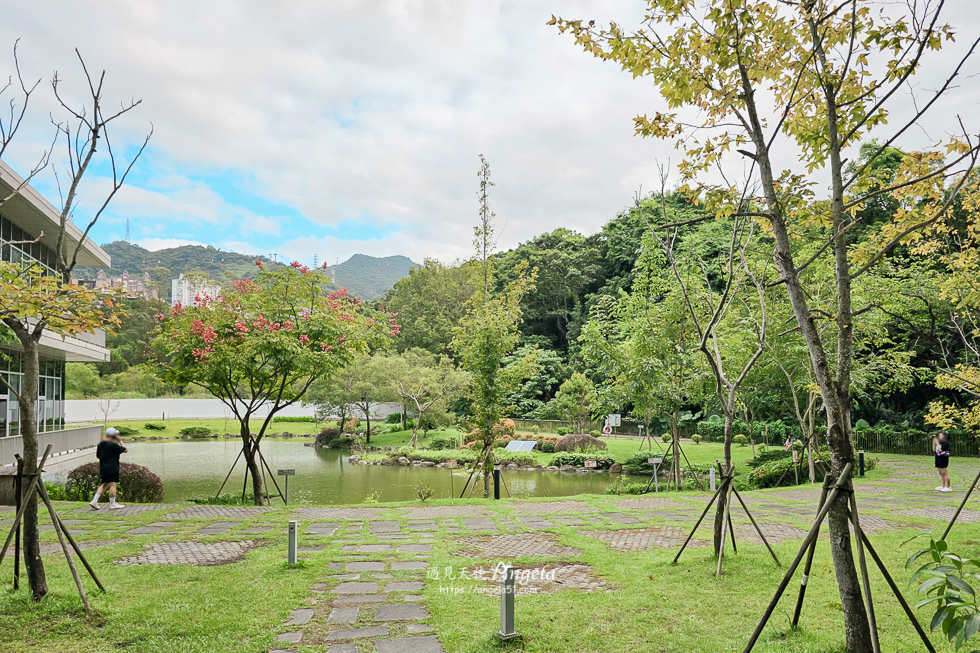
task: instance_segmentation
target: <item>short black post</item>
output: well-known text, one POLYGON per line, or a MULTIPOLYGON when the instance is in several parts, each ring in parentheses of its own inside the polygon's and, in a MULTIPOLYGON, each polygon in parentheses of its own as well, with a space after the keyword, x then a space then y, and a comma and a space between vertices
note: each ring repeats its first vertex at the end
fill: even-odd
POLYGON ((494 492, 494 499, 499 501, 500 497, 500 470, 499 465, 495 465, 493 470, 494 492))
POLYGON ((859 461, 859 477, 865 477, 865 470, 864 449, 858 451, 859 461))

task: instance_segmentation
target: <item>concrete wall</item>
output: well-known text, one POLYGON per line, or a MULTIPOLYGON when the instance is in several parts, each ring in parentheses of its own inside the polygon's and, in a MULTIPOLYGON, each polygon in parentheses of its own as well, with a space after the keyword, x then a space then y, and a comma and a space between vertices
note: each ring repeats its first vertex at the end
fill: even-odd
MULTIPOLYGON (((109 421, 136 420, 186 419, 212 419, 233 418, 230 409, 217 399, 132 399, 110 400, 109 421)), ((66 422, 102 422, 105 418, 103 408, 107 400, 65 400, 66 422)), ((313 416, 314 406, 306 406, 297 403, 279 412, 278 416, 313 416)), ((400 404, 381 404, 372 416, 383 417, 393 412, 401 412, 400 404)), ((268 411, 259 411, 258 416, 265 416, 268 411)))

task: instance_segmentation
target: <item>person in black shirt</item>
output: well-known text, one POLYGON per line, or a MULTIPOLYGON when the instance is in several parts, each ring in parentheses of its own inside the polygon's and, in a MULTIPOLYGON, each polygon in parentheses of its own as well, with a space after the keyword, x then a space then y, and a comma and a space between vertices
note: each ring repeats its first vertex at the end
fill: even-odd
POLYGON ((936 491, 945 492, 952 492, 948 469, 950 454, 950 445, 948 433, 942 430, 933 440, 933 446, 935 457, 935 467, 937 468, 941 481, 941 486, 936 488, 936 491))
POLYGON ((105 432, 104 438, 97 446, 96 455, 100 462, 100 473, 102 484, 96 491, 90 506, 97 511, 100 498, 104 492, 108 494, 111 509, 120 509, 125 506, 116 502, 117 485, 119 481, 119 461, 120 455, 127 452, 127 448, 124 446, 118 430, 110 427, 105 432))

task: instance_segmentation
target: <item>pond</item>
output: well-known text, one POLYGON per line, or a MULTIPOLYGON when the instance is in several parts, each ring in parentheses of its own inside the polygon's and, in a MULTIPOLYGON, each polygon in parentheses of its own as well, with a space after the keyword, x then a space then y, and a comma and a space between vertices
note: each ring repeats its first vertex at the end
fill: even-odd
MULTIPOLYGON (((355 504, 374 494, 379 502, 417 500, 414 486, 423 482, 435 491, 434 498, 450 498, 452 486, 458 497, 469 474, 457 469, 451 480, 450 470, 443 468, 359 465, 347 463, 348 453, 337 450, 308 447, 301 441, 286 439, 269 439, 262 443, 263 454, 271 470, 295 469, 296 475, 289 478, 289 504, 355 504)), ((216 492, 242 447, 236 439, 192 441, 137 442, 128 444, 130 452, 122 457, 123 461, 145 466, 160 477, 164 484, 166 502, 173 502, 212 495, 216 492)), ((514 496, 560 497, 586 493, 603 493, 613 480, 609 474, 515 471, 505 472, 505 482, 514 496)), ((223 492, 241 493, 244 476, 244 464, 240 461, 223 492)), ((63 480, 67 472, 55 476, 63 480)), ((270 492, 276 492, 269 481, 270 492)), ((281 488, 283 478, 277 477, 281 488)))

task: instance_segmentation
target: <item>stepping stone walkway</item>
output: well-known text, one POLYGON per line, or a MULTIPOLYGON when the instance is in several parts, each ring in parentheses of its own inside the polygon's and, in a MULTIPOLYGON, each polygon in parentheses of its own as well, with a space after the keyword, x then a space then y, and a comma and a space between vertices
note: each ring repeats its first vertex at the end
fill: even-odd
MULTIPOLYGON (((422 604, 423 572, 429 566, 425 560, 378 559, 331 563, 328 567, 331 572, 344 571, 357 573, 326 573, 312 588, 314 608, 297 608, 283 625, 288 631, 277 637, 279 643, 299 644, 330 653, 363 653, 368 651, 394 653, 444 653, 444 649, 428 624, 422 622, 431 617, 422 604), (373 573, 375 581, 345 580, 352 576, 356 578, 361 573, 373 573)), ((393 527, 400 528, 397 523, 370 524, 368 530, 384 532, 393 527)), ((275 648, 269 653, 293 653, 290 649, 275 648)), ((372 545, 361 543, 354 548, 362 549, 372 545)), ((423 547, 427 551, 429 545, 405 545, 423 547)))
POLYGON ((179 525, 179 522, 167 521, 161 521, 159 522, 155 522, 126 531, 126 534, 132 535, 149 534, 155 534, 173 527, 179 525))
POLYGON ((241 522, 215 522, 205 526, 197 531, 197 535, 215 535, 227 533, 233 528, 241 525, 241 522))
POLYGON ((250 519, 277 508, 266 506, 223 506, 199 505, 186 508, 179 513, 165 515, 164 519, 224 518, 250 519))
POLYGON ((468 538, 460 541, 469 548, 462 554, 471 557, 494 558, 509 558, 527 556, 547 556, 551 557, 570 556, 577 556, 582 552, 577 549, 556 544, 554 536, 544 533, 518 533, 516 534, 504 534, 479 538, 468 538))
MULTIPOLYGON (((689 532, 680 528, 665 526, 651 528, 614 530, 610 531, 592 531, 583 533, 605 542, 612 547, 620 551, 627 552, 641 551, 656 547, 668 548, 681 547, 689 532)), ((705 542, 693 538, 687 546, 691 547, 706 546, 705 542)))

